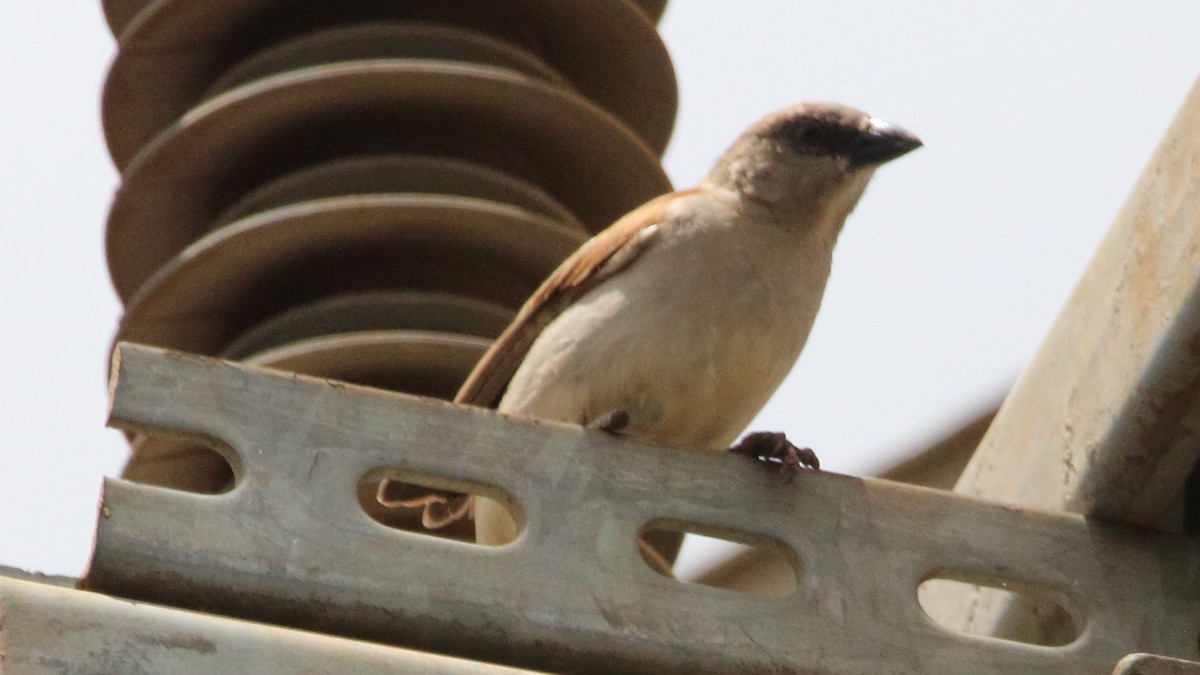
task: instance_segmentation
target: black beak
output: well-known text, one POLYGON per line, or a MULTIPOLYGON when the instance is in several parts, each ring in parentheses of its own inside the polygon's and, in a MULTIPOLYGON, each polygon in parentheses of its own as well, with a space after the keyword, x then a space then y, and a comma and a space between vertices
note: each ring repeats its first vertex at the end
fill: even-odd
POLYGON ((859 135, 849 153, 850 164, 855 167, 877 166, 897 158, 923 145, 920 139, 907 130, 873 118, 868 130, 859 135))

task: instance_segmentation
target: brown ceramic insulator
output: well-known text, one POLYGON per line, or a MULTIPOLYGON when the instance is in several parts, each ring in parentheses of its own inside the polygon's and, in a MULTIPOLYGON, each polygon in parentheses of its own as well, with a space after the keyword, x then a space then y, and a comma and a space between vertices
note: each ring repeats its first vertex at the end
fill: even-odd
MULTIPOLYGON (((134 20, 137 13, 151 4, 151 0, 101 0, 106 20, 114 36, 120 36, 124 29, 134 20)), ((667 0, 630 0, 632 4, 644 13, 649 20, 656 23, 660 20, 665 11, 667 0)))
POLYGON ((376 61, 310 68, 259 80, 221 95, 189 113, 155 140, 127 169, 109 215, 106 244, 110 273, 119 296, 126 300, 161 267, 214 226, 221 213, 256 188, 279 177, 315 165, 368 152, 445 156, 475 162, 533 183, 570 209, 590 231, 597 231, 642 202, 671 189, 656 157, 641 141, 607 113, 565 90, 506 70, 425 62, 376 61))
POLYGON ((497 170, 475 163, 450 158, 409 155, 368 154, 334 160, 301 169, 268 182, 249 192, 215 218, 213 229, 253 214, 294 203, 329 197, 372 194, 399 194, 410 193, 460 195, 512 205, 586 231, 566 207, 533 184, 497 170))
POLYGON ((328 335, 356 332, 404 329, 441 332, 492 339, 499 335, 514 317, 513 309, 470 296, 446 292, 405 289, 401 290, 371 290, 333 295, 291 308, 265 319, 248 329, 227 345, 220 353, 221 358, 243 360, 252 355, 292 343, 328 335))
POLYGON ((253 327, 288 310, 338 295, 370 291, 411 290, 459 295, 515 311, 549 273, 584 240, 582 235, 560 224, 510 206, 462 197, 427 195, 374 195, 318 200, 267 211, 208 234, 168 263, 131 299, 114 341, 124 340, 206 355, 220 355, 253 327))
MULTIPOLYGON (((385 23, 432 23, 480 33, 507 43, 541 61, 565 79, 572 88, 629 126, 659 155, 664 150, 672 130, 677 103, 676 81, 667 52, 652 24, 640 10, 623 0, 591 0, 583 3, 554 0, 411 0, 403 3, 380 0, 344 0, 338 3, 271 0, 159 0, 145 7, 120 35, 119 51, 106 81, 102 110, 106 138, 115 163, 123 169, 152 138, 202 101, 205 93, 228 72, 265 51, 310 34, 339 27, 385 23)), ((423 56, 403 47, 382 48, 375 58, 423 56)), ((448 50, 434 50, 428 58, 434 58, 448 50)))
POLYGON ((226 71, 199 96, 201 101, 253 80, 306 67, 361 60, 398 59, 433 60, 503 68, 554 84, 570 87, 569 83, 539 56, 510 42, 479 31, 441 24, 413 23, 369 23, 320 29, 279 42, 249 56, 226 71))

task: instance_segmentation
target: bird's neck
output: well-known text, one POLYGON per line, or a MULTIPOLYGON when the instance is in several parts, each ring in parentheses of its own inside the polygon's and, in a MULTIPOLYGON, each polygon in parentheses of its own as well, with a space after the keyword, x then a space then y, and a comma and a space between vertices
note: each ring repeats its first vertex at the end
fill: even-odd
POLYGON ((832 247, 841 231, 844 222, 859 200, 870 177, 870 171, 848 177, 843 174, 830 176, 825 166, 785 166, 767 161, 758 153, 729 153, 719 161, 700 185, 701 190, 721 199, 736 203, 739 210, 746 212, 757 212, 760 219, 807 238, 815 236, 832 247))

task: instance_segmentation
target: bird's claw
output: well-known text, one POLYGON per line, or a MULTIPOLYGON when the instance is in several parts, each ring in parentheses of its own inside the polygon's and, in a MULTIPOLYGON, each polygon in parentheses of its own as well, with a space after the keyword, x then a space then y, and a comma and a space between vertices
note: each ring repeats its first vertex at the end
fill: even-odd
POLYGON ((783 432, 752 432, 730 448, 731 452, 753 458, 766 465, 778 468, 784 483, 789 483, 802 467, 819 470, 819 460, 813 450, 807 447, 798 447, 791 443, 783 432))
POLYGON ((611 434, 617 434, 627 426, 630 420, 629 413, 621 409, 614 409, 606 412, 594 418, 586 424, 587 428, 601 431, 611 434))

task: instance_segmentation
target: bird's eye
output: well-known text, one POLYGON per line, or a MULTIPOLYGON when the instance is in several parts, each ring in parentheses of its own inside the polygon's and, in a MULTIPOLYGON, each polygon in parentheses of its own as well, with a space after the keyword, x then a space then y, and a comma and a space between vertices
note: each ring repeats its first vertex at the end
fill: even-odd
POLYGON ((803 152, 821 151, 829 142, 830 138, 829 129, 824 125, 809 120, 792 128, 789 135, 792 145, 803 152))
POLYGON ((853 145, 858 132, 854 129, 836 120, 814 119, 799 120, 786 131, 787 141, 797 153, 808 155, 825 155, 838 156, 848 152, 853 145))
POLYGON ((799 140, 806 145, 815 145, 820 141, 823 134, 818 127, 811 125, 805 125, 800 129, 799 136, 799 140))

